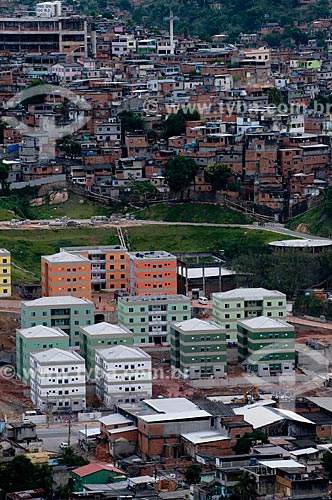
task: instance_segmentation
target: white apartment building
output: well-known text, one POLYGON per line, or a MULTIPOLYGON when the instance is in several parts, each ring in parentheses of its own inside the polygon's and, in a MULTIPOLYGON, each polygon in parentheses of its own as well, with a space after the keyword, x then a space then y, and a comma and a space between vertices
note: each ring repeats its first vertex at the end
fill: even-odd
POLYGON ((86 387, 85 360, 78 354, 74 351, 54 348, 30 354, 30 397, 35 406, 40 409, 46 411, 58 411, 71 409, 73 411, 80 411, 86 407, 86 387))
POLYGON ((106 406, 111 406, 120 403, 125 403, 138 402, 148 398, 152 397, 152 371, 151 356, 139 348, 123 346, 116 346, 106 349, 100 349, 96 350, 96 395, 103 401, 106 406))

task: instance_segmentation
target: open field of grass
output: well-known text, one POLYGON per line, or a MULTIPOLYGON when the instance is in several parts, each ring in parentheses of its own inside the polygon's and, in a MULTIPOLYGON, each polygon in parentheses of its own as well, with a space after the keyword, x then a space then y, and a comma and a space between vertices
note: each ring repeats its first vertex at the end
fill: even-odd
POLYGON ((249 224, 253 221, 243 214, 229 209, 216 204, 205 204, 183 203, 178 204, 156 204, 137 212, 136 218, 140 219, 161 221, 176 222, 216 223, 225 224, 249 224))
POLYGON ((332 218, 328 216, 323 206, 318 206, 299 216, 294 218, 286 225, 289 229, 296 230, 328 238, 331 238, 332 234, 332 218))
MULTIPOLYGON (((145 250, 165 250, 176 253, 195 251, 217 251, 224 250, 226 255, 231 258, 245 252, 262 249, 268 242, 281 238, 288 238, 288 236, 276 234, 272 232, 254 229, 238 228, 174 225, 161 225, 156 224, 126 227, 123 232, 128 236, 132 251, 145 250)), ((119 244, 115 228, 78 227, 74 228, 39 229, 34 230, 14 229, 0 231, 0 246, 11 250, 13 262, 27 273, 13 266, 13 282, 30 283, 40 279, 40 256, 58 252, 61 247, 71 246, 108 245, 119 244)))
POLYGON ((70 193, 69 198, 66 202, 55 205, 45 205, 38 207, 31 207, 31 211, 34 219, 47 219, 67 216, 74 219, 88 219, 92 216, 101 215, 109 216, 112 212, 110 207, 103 206, 100 204, 94 203, 87 199, 70 193))
POLYGON ((279 239, 289 239, 289 236, 278 234, 273 232, 254 229, 225 227, 190 226, 180 225, 160 225, 156 224, 128 227, 127 231, 131 245, 131 250, 158 250, 163 249, 175 253, 195 251, 217 251, 224 250, 226 255, 230 257, 252 250, 260 248, 270 242, 279 239))
POLYGON ((13 219, 11 218, 15 218, 15 214, 13 211, 5 209, 0 207, 0 221, 7 221, 13 219))

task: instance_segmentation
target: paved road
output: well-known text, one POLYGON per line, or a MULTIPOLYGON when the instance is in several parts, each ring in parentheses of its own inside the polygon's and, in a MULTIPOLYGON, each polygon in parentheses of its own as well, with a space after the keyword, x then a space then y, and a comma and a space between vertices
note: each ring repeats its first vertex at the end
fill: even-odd
MULTIPOLYGON (((40 439, 43 439, 44 444, 43 445, 45 450, 50 451, 59 451, 59 444, 62 442, 68 442, 68 433, 69 427, 68 423, 57 423, 51 422, 48 428, 46 424, 37 424, 37 434, 40 439)), ((98 427, 98 422, 72 422, 71 426, 70 439, 70 444, 75 447, 77 446, 79 434, 79 430, 84 430, 86 425, 89 428, 93 427, 98 427)))
MULTIPOLYGON (((284 227, 283 225, 279 224, 253 225, 255 224, 228 224, 206 223, 182 222, 168 222, 162 221, 140 220, 139 219, 131 220, 120 219, 119 222, 93 226, 89 225, 90 219, 75 219, 78 223, 92 227, 117 227, 121 226, 128 227, 140 225, 145 225, 192 226, 217 227, 224 227, 245 228, 249 230, 260 230, 274 232, 277 234, 281 234, 299 238, 327 240, 327 238, 325 238, 297 231, 293 231, 284 227)), ((61 230, 62 226, 48 226, 52 219, 39 221, 32 221, 28 224, 23 224, 11 229, 16 231, 22 229, 43 229, 47 230, 56 228, 61 230)), ((11 228, 8 222, 1 221, 0 224, 0 229, 7 229, 11 228)))

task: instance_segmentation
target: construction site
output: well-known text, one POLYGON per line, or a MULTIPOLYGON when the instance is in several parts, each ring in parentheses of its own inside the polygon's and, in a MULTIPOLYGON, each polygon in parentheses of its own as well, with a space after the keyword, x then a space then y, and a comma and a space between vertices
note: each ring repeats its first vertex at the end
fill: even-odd
MULTIPOLYGON (((153 398, 186 397, 192 399, 209 396, 234 396, 235 400, 244 403, 258 397, 257 387, 263 392, 274 394, 277 397, 288 395, 292 397, 305 395, 316 396, 327 396, 332 395, 332 323, 290 316, 286 319, 295 326, 297 359, 295 376, 290 379, 275 377, 275 380, 254 377, 246 372, 243 366, 238 364, 234 355, 230 356, 227 369, 227 377, 220 379, 202 379, 198 381, 190 381, 174 375, 171 370, 169 348, 164 345, 162 349, 157 346, 148 349, 153 365, 153 398)), ((19 303, 17 299, 0 301, 0 395, 1 413, 0 418, 16 418, 21 416, 24 411, 34 408, 29 396, 29 388, 23 385, 15 375, 15 332, 19 326, 19 303)), ((110 316, 115 316, 115 304, 103 295, 100 299, 96 299, 96 313, 109 312, 110 316)), ((88 404, 95 406, 101 403, 92 396, 88 404)))

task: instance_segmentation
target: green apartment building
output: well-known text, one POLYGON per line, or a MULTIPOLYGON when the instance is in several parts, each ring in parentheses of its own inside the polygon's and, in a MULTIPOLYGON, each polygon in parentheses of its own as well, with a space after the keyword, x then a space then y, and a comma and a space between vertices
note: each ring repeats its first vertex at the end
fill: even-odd
POLYGON ((16 369, 18 377, 28 386, 30 382, 30 353, 45 350, 52 348, 69 349, 69 337, 65 332, 58 328, 51 328, 47 326, 37 325, 29 328, 19 329, 16 330, 16 369))
POLYGON ((269 290, 262 288, 239 288, 225 292, 212 293, 212 314, 215 322, 226 329, 226 339, 231 342, 236 342, 238 333, 237 324, 238 320, 254 318, 260 316, 264 316, 283 320, 286 319, 286 295, 276 290, 269 290))
POLYGON ((158 295, 140 296, 132 296, 122 297, 118 299, 118 323, 133 332, 134 336, 134 342, 136 345, 147 344, 158 344, 169 343, 170 323, 184 321, 191 318, 191 303, 189 298, 183 295, 178 295, 156 294, 158 295))
POLYGON ((224 328, 211 321, 206 321, 195 318, 183 322, 171 323, 170 327, 171 329, 170 337, 171 345, 171 366, 173 371, 179 370, 183 376, 192 379, 211 377, 219 378, 224 376, 227 369, 226 360, 226 332, 224 328))
POLYGON ((105 348, 112 346, 119 345, 131 346, 134 342, 134 338, 132 332, 121 326, 104 322, 89 326, 80 328, 80 353, 86 361, 87 376, 90 381, 95 379, 95 350, 105 348))
POLYGON ((246 365, 247 371, 255 373, 260 376, 266 376, 280 374, 293 374, 295 365, 295 350, 294 327, 285 321, 260 316, 252 319, 238 321, 238 360, 246 365))
POLYGON ((47 326, 53 328, 59 328, 69 335, 70 339, 70 347, 78 347, 80 343, 80 332, 79 328, 94 324, 94 304, 90 300, 78 298, 70 296, 57 296, 53 297, 44 297, 34 300, 21 302, 21 328, 30 328, 39 325, 47 326))

